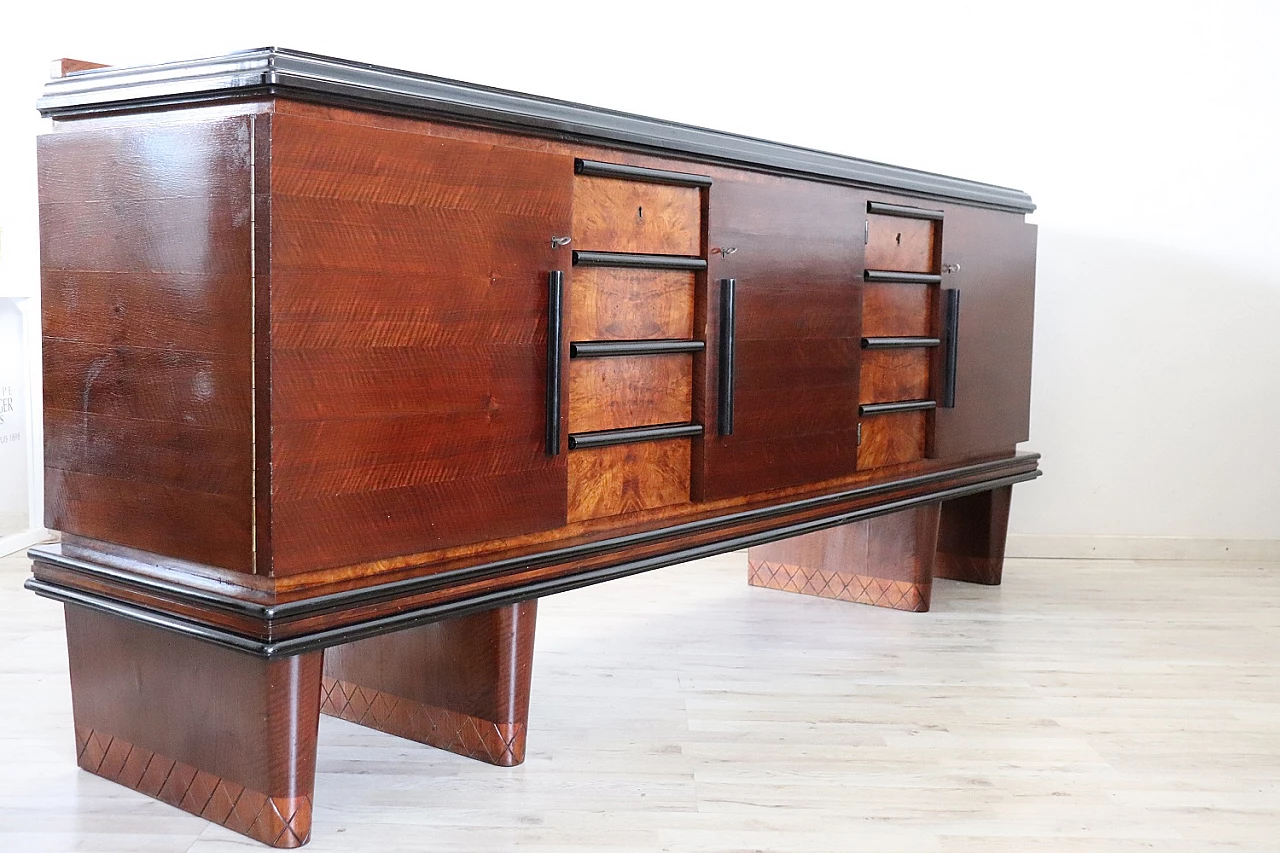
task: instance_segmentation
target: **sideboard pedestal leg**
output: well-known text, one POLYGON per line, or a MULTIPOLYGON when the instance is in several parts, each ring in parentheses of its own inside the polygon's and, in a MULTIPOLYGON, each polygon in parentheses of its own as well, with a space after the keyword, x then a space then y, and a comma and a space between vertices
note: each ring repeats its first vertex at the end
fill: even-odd
POLYGON ((935 503, 776 542, 748 549, 748 582, 752 585, 911 611, 928 611, 938 531, 939 505, 935 503))
POLYGON ((940 521, 937 558, 934 570, 935 577, 992 585, 1001 584, 1012 487, 1005 487, 943 502, 940 521))
POLYGON ((78 763, 82 768, 272 846, 291 849, 306 844, 310 834, 314 782, 321 654, 316 652, 271 661, 70 603, 65 609, 78 763))
POLYGON ((500 766, 514 766, 524 761, 536 609, 534 600, 354 642, 325 650, 322 707, 323 713, 500 766))

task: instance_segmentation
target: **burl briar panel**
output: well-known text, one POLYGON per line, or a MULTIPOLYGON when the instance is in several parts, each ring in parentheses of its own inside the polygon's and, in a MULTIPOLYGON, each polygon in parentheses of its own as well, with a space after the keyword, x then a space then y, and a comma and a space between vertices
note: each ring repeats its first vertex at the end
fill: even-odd
POLYGON ((691 442, 688 438, 623 444, 606 447, 569 451, 569 522, 610 516, 688 502, 690 497, 690 472, 691 442))
POLYGON ((932 352, 930 348, 869 349, 862 354, 860 397, 861 403, 878 403, 930 399, 930 368, 932 352))
POLYGON ((701 228, 701 194, 699 189, 612 178, 578 176, 574 181, 573 224, 572 235, 574 248, 582 250, 695 256, 700 254, 701 228))
POLYGON ((934 334, 933 313, 933 296, 937 288, 926 284, 915 284, 898 282, 880 283, 863 283, 862 335, 869 337, 885 337, 906 336, 927 337, 934 334))
POLYGON ((591 267, 576 267, 570 274, 567 340, 689 339, 694 337, 694 308, 695 276, 694 272, 680 271, 591 267))
POLYGON ((252 511, 252 192, 257 116, 208 117, 209 111, 196 110, 162 124, 117 127, 71 126, 38 138, 46 453, 46 525, 50 528, 237 571, 253 572, 252 511))
POLYGON ((935 243, 935 231, 936 221, 874 214, 868 214, 865 255, 866 269, 929 273, 936 272, 935 243))
POLYGON ((545 454, 546 271, 565 267, 569 253, 551 248, 550 236, 569 232, 572 157, 278 113, 272 139, 271 297, 272 507, 273 571, 280 575, 553 528, 566 522, 565 457, 545 454))
POLYGON ((880 414, 864 417, 862 421, 862 443, 859 449, 858 470, 865 470, 915 461, 925 457, 928 425, 928 411, 880 414))
POLYGON ((339 646, 325 651, 321 712, 495 765, 514 766, 524 761, 537 601, 529 601, 339 646))
POLYGON ((568 385, 568 427, 571 432, 585 432, 690 421, 692 409, 692 382, 693 360, 689 354, 672 354, 571 359, 568 385))
POLYGON ((892 514, 750 548, 748 552, 748 580, 751 585, 904 610, 921 612, 929 609, 938 530, 939 504, 930 504, 892 514))
POLYGON ((65 607, 78 763, 84 769, 273 846, 292 849, 306 843, 310 834, 321 673, 321 652, 270 661, 75 605, 65 607))

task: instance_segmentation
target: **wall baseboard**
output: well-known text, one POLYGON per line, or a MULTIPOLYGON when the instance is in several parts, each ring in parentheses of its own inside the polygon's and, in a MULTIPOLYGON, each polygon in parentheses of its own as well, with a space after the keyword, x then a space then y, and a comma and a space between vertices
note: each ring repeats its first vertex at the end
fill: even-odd
POLYGON ((1266 562, 1280 562, 1280 540, 1222 539, 1210 538, 1142 536, 1016 534, 1010 533, 1007 540, 1006 556, 1017 558, 1039 558, 1125 560, 1143 559, 1185 561, 1217 560, 1266 562))
POLYGON ((51 533, 43 528, 33 528, 0 537, 0 557, 7 556, 20 552, 33 545, 51 539, 51 533))

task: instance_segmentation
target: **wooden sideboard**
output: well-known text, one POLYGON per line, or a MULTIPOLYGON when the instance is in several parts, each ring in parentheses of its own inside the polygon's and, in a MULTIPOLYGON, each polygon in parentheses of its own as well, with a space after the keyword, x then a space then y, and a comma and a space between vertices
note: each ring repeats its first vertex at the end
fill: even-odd
POLYGON ((752 584, 925 610, 933 576, 999 583, 1011 485, 1038 476, 1037 455, 1014 451, 1028 430, 1035 245, 1030 198, 1021 192, 666 122, 277 48, 125 70, 65 64, 38 104, 55 128, 39 140, 46 452, 46 521, 62 544, 35 548, 29 589, 65 604, 79 765, 276 847, 300 846, 309 838, 318 713, 324 712, 502 765, 523 760, 537 597, 729 550, 749 548, 752 584))

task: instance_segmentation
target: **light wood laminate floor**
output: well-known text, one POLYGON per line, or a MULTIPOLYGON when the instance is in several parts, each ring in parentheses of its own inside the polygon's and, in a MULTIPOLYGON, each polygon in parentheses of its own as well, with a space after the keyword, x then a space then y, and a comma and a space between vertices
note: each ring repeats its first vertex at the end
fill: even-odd
MULTIPOLYGON (((736 553, 545 599, 540 603, 527 763, 515 769, 496 768, 329 718, 322 717, 312 851, 797 851, 1280 851, 1280 565, 1010 560, 1003 588, 935 582, 933 612, 912 614, 747 587, 744 555, 736 553)), ((0 851, 235 852, 267 848, 76 768, 60 607, 21 590, 28 563, 18 555, 0 561, 0 851)))

